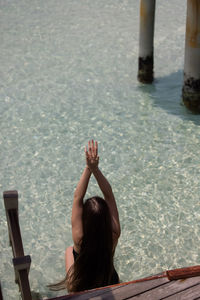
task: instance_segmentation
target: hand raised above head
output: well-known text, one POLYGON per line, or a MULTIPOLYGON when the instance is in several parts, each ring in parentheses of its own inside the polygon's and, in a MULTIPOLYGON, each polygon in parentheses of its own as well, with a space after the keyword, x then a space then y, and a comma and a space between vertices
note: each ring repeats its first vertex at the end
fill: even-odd
POLYGON ((90 170, 92 171, 98 167, 99 160, 98 151, 98 144, 96 140, 94 144, 94 142, 93 140, 88 142, 88 149, 87 151, 87 146, 85 147, 86 163, 90 170))

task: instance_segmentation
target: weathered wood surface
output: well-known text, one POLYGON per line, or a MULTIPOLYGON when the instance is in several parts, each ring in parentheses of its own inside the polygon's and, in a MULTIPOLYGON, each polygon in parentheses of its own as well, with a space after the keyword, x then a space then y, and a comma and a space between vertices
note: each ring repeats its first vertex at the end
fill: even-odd
MULTIPOLYGON (((161 286, 167 282, 169 282, 170 281, 166 278, 160 278, 151 280, 148 281, 132 283, 119 287, 116 289, 111 290, 114 299, 124 299, 129 298, 142 293, 153 288, 158 287, 156 286, 161 286)), ((107 295, 105 293, 105 296, 101 299, 106 299, 107 295)))
POLYGON ((146 280, 122 284, 117 285, 106 288, 94 290, 86 292, 74 294, 70 294, 62 297, 48 299, 51 300, 68 300, 72 299, 76 300, 87 300, 85 299, 94 300, 106 299, 115 300, 131 299, 150 300, 158 300, 162 299, 179 300, 179 299, 184 300, 200 299, 200 276, 189 278, 170 281, 167 277, 164 277, 150 280, 146 280))
MULTIPOLYGON (((179 293, 186 290, 190 288, 192 289, 198 285, 200 284, 200 277, 192 277, 194 278, 183 279, 171 281, 163 285, 152 289, 146 292, 139 296, 139 295, 135 297, 130 298, 135 300, 138 299, 152 300, 151 299, 157 300, 168 297, 170 296, 171 297, 174 295, 178 296, 179 293)), ((199 287, 199 296, 200 294, 200 285, 199 287)))
POLYGON ((173 295, 164 299, 168 300, 196 300, 200 299, 200 285, 199 285, 192 287, 175 295, 173 295))

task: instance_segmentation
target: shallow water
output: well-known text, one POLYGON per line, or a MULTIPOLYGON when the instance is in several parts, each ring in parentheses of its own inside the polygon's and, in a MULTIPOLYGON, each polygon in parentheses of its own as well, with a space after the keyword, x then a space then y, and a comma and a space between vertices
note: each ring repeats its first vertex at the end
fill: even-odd
MULTIPOLYGON (((199 175, 200 121, 199 116, 189 113, 181 103, 182 74, 183 70, 186 3, 180 0, 172 1, 157 1, 155 37, 155 73, 156 79, 153 85, 145 86, 137 82, 138 33, 139 19, 139 1, 99 0, 73 1, 6 0, 0 2, 0 13, 1 49, 0 66, 1 81, 0 96, 1 125, 0 136, 0 191, 17 189, 19 193, 19 215, 25 254, 30 254, 32 259, 30 278, 31 289, 44 297, 57 295, 46 288, 47 284, 64 278, 64 250, 72 243, 70 221, 73 192, 84 166, 84 146, 90 138, 99 140, 100 166, 112 185, 119 209, 122 232, 116 253, 115 265, 122 281, 132 280, 172 268, 198 264, 200 260, 199 175)), ((14 280, 11 249, 9 246, 6 220, 2 201, 0 201, 1 215, 0 265, 3 294, 5 299, 18 299, 18 292, 14 280)), ((88 190, 87 196, 100 193, 93 178, 88 190)))

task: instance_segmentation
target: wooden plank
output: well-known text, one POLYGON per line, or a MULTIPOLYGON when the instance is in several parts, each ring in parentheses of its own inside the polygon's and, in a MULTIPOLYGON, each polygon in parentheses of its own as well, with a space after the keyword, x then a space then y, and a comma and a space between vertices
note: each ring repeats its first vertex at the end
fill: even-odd
MULTIPOLYGON (((192 294, 191 293, 191 288, 194 288, 196 291, 196 286, 200 284, 200 276, 177 280, 173 281, 169 281, 168 278, 164 277, 162 272, 161 278, 153 279, 145 278, 135 281, 122 283, 114 286, 106 287, 94 290, 77 293, 50 299, 48 300, 68 300, 72 299, 83 300, 90 299, 94 300, 101 299, 117 299, 115 300, 124 299, 135 299, 146 300, 166 299, 186 299, 184 298, 177 298, 173 295, 178 295, 182 292, 186 293, 185 291, 189 289, 189 294, 188 299, 193 299, 195 298, 190 298, 192 294), (161 283, 159 286, 157 281, 156 285, 155 283, 158 279, 161 283), (168 298, 172 296, 176 298, 168 298)), ((200 294, 199 287, 197 288, 198 292, 198 297, 200 294)), ((184 296, 188 294, 184 294, 184 296)), ((154 278, 155 276, 151 277, 154 278)))
POLYGON ((69 294, 64 296, 53 298, 47 299, 50 300, 62 300, 79 299, 81 300, 86 299, 90 299, 98 295, 102 296, 104 294, 110 291, 112 289, 108 287, 104 287, 106 288, 100 289, 90 290, 81 292, 79 293, 80 292, 73 294, 69 294))
POLYGON ((63 300, 78 299, 82 299, 80 300, 87 299, 93 299, 93 297, 100 296, 101 296, 102 300, 103 295, 106 294, 106 295, 112 293, 113 293, 113 291, 125 286, 126 285, 130 284, 128 283, 121 283, 123 284, 118 284, 110 286, 103 287, 91 290, 79 292, 72 294, 70 294, 63 296, 47 299, 50 300, 63 300))
POLYGON ((165 298, 163 299, 170 300, 195 300, 199 298, 200 294, 200 284, 199 284, 195 286, 192 286, 192 287, 185 290, 181 292, 165 298))
POLYGON ((194 266, 182 268, 171 270, 169 270, 166 272, 169 279, 171 280, 175 280, 180 279, 187 278, 195 276, 200 276, 200 265, 196 265, 198 266, 194 266))
MULTIPOLYGON (((87 291, 78 292, 73 294, 69 294, 65 296, 58 297, 47 299, 50 300, 59 300, 78 299, 82 299, 80 300, 87 299, 93 299, 93 297, 99 296, 103 299, 105 299, 111 291, 112 293, 112 298, 114 293, 116 293, 116 290, 121 289, 123 293, 127 286, 128 286, 137 284, 147 282, 152 282, 156 280, 164 279, 164 283, 169 281, 167 277, 165 272, 163 273, 157 274, 152 276, 132 281, 120 283, 115 285, 108 286, 95 289, 87 291)), ((149 286, 147 283, 144 285, 149 286)), ((158 283, 159 282, 155 283, 158 284, 158 283)), ((152 285, 152 284, 153 283, 149 284, 152 285)), ((118 294, 120 294, 119 291, 118 294)))
POLYGON ((151 299, 157 300, 173 295, 198 284, 200 284, 200 276, 198 277, 194 277, 186 279, 171 281, 166 284, 153 289, 139 295, 131 298, 135 300, 138 299, 152 300, 151 299))
MULTIPOLYGON (((110 292, 106 293, 101 296, 101 299, 109 299, 111 296, 112 295, 112 299, 120 300, 123 299, 129 298, 142 293, 153 288, 160 286, 162 286, 169 282, 168 278, 161 278, 157 279, 146 281, 136 283, 132 283, 127 285, 121 286, 120 288, 112 290, 112 294, 110 294, 110 292)), ((90 299, 96 300, 96 297, 93 297, 88 299, 90 299)))
MULTIPOLYGON (((141 282, 153 280, 163 278, 167 278, 166 272, 163 272, 158 274, 149 276, 149 277, 139 279, 127 282, 124 282, 117 284, 109 286, 102 287, 91 290, 79 292, 73 294, 69 294, 64 296, 47 299, 50 300, 59 300, 76 299, 81 295, 82 296, 85 294, 89 295, 90 297, 94 295, 100 295, 111 289, 112 291, 117 289, 121 288, 130 284, 133 284, 141 282)), ((168 279, 167 282, 169 281, 168 279)))
POLYGON ((94 290, 89 292, 89 291, 85 293, 72 295, 68 295, 60 299, 61 298, 53 298, 55 299, 64 300, 75 299, 80 300, 84 300, 93 299, 91 300, 100 299, 114 299, 118 300, 121 299, 125 299, 133 296, 157 286, 163 285, 169 282, 168 278, 164 277, 165 278, 160 278, 152 280, 145 281, 143 282, 132 283, 123 285, 119 285, 112 287, 113 286, 104 289, 94 290))

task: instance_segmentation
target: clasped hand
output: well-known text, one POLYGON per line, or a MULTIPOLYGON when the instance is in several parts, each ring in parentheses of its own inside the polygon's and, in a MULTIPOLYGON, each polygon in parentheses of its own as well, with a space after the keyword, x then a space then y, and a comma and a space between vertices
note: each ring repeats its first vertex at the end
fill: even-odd
POLYGON ((93 140, 88 142, 88 150, 86 145, 86 148, 85 146, 86 163, 89 168, 91 171, 92 173, 98 166, 99 161, 98 150, 98 144, 96 140, 95 142, 95 144, 93 140))

